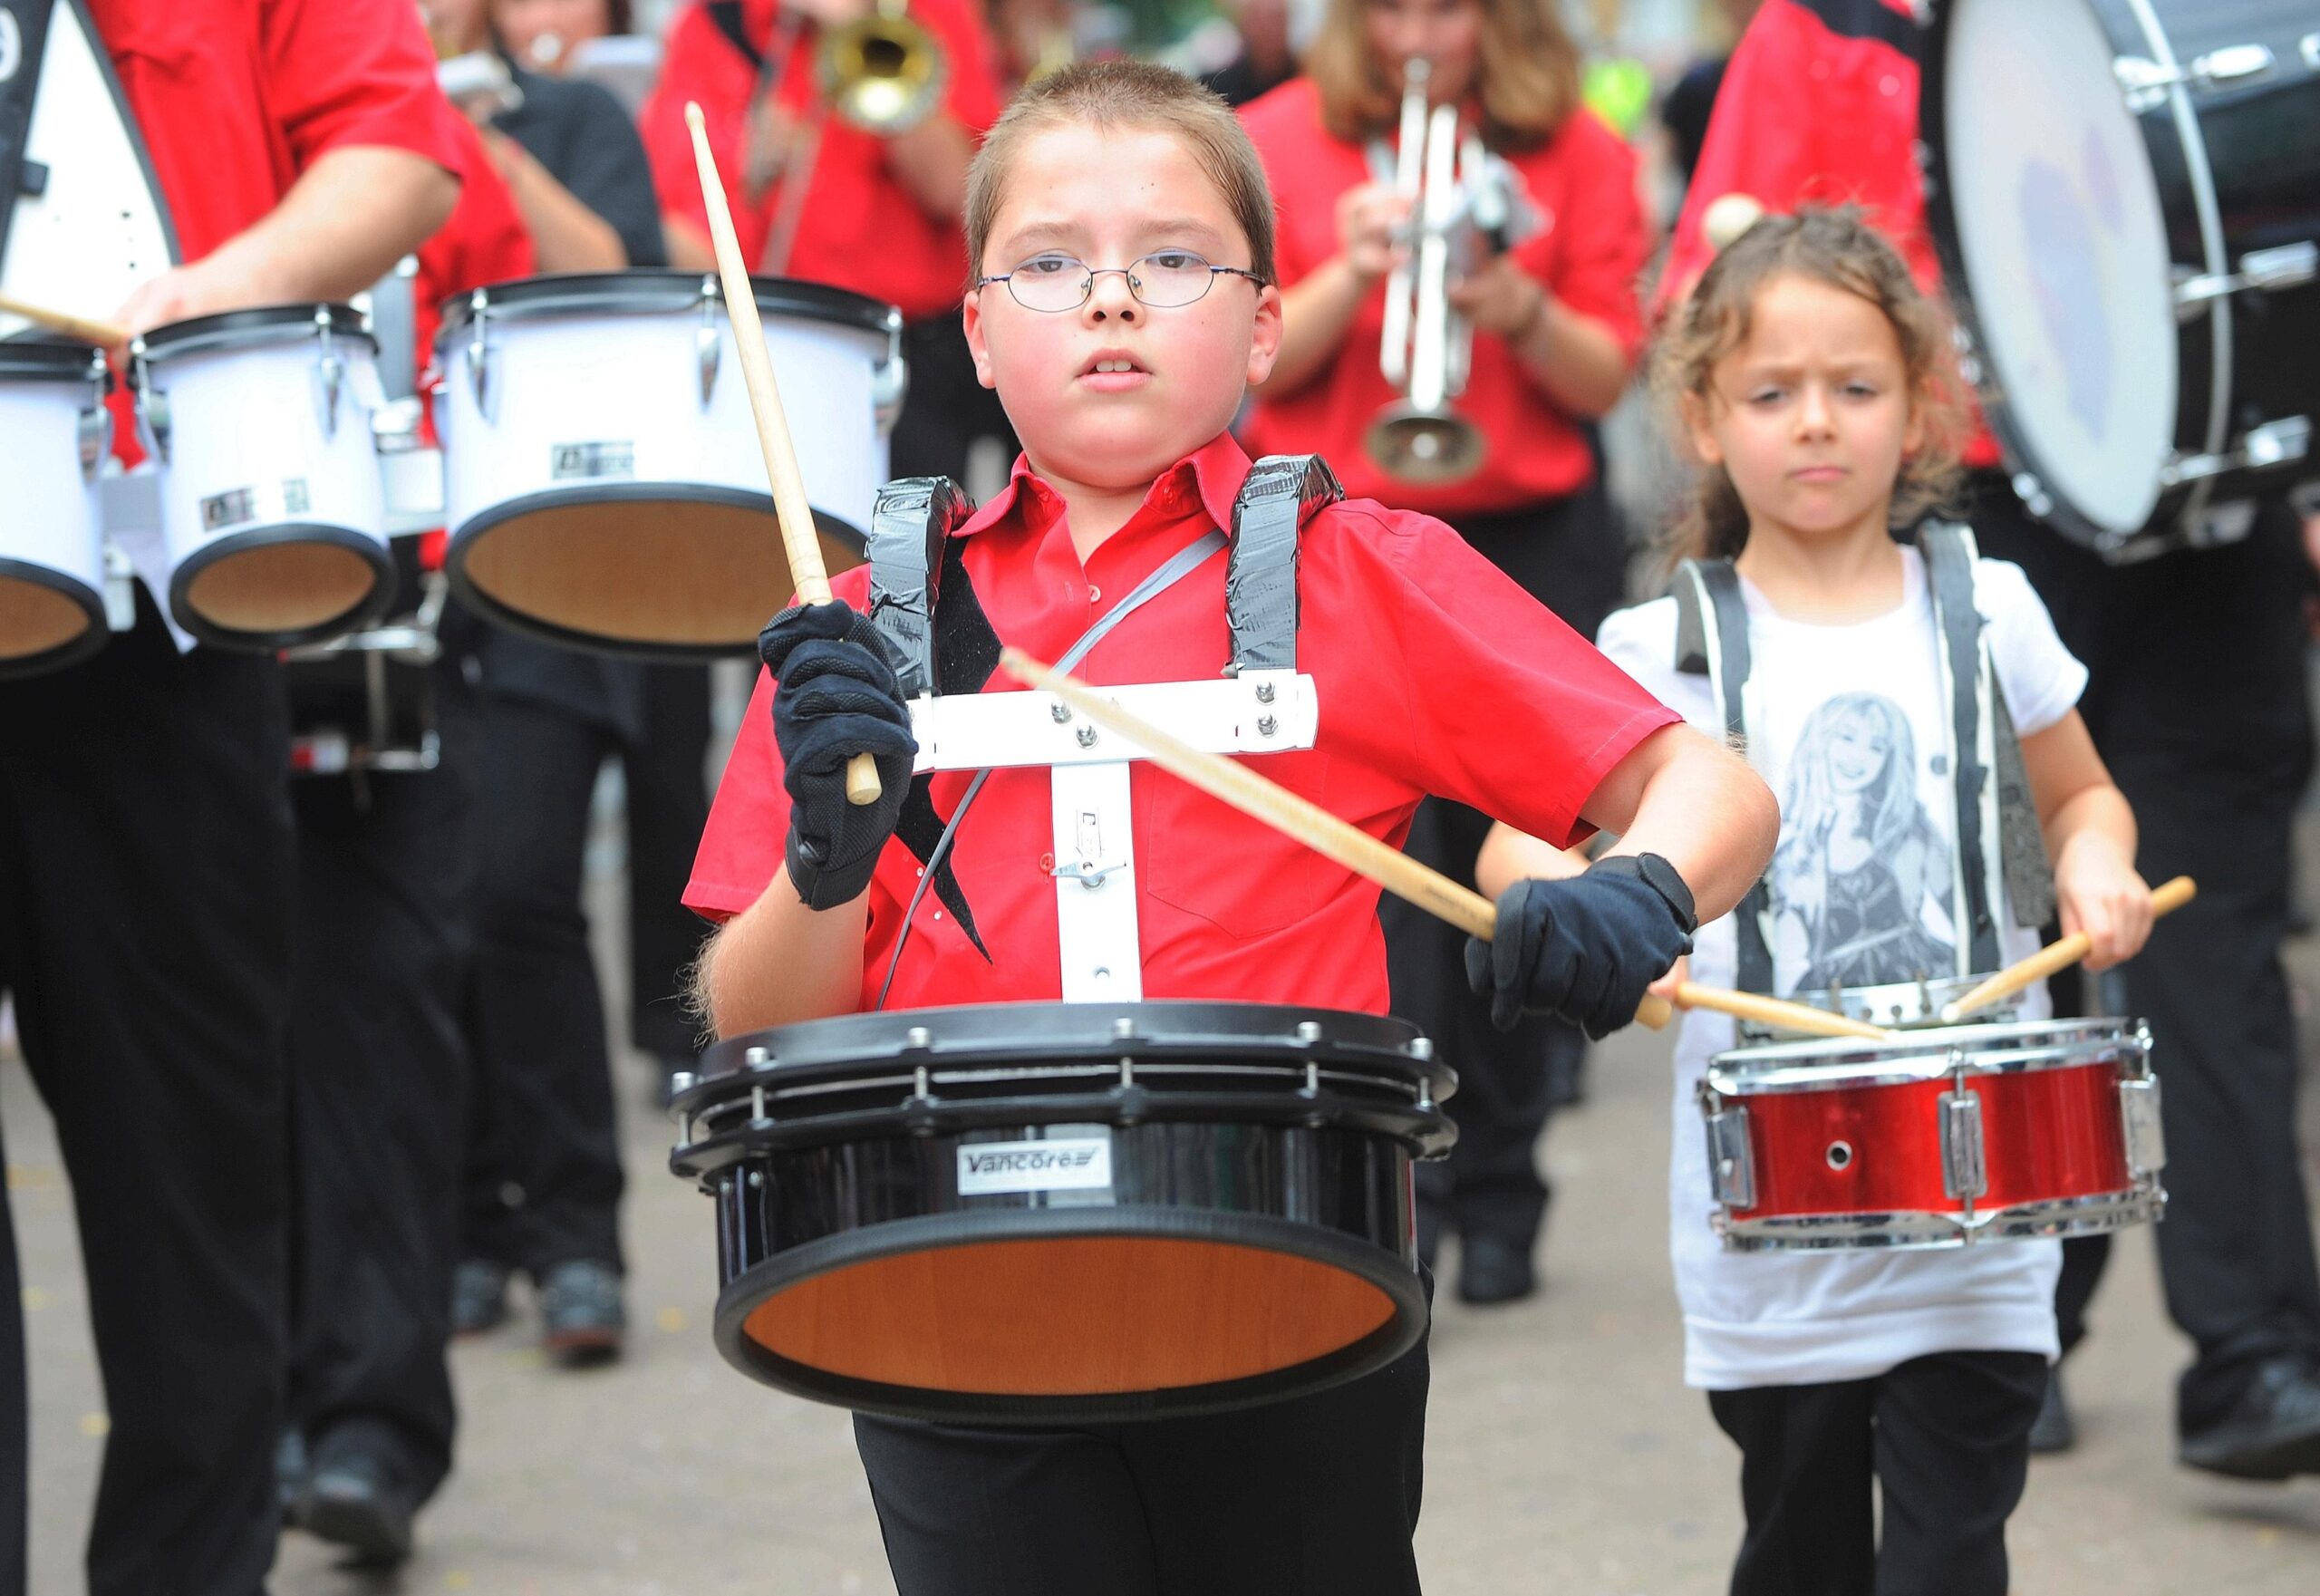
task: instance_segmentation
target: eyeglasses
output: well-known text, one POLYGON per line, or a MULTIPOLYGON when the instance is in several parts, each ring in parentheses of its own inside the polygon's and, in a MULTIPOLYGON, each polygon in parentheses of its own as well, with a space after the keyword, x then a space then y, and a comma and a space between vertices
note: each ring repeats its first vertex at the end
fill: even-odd
POLYGON ((1262 285, 1265 280, 1252 270, 1213 264, 1193 251, 1162 250, 1141 257, 1124 268, 1092 268, 1072 256, 1049 252, 1029 258, 1009 273, 980 276, 975 288, 1003 282, 1017 303, 1034 312, 1060 313, 1078 309, 1091 298, 1096 277, 1114 272, 1123 276, 1133 298, 1150 308, 1175 308, 1191 305, 1204 297, 1217 276, 1232 274, 1262 285))

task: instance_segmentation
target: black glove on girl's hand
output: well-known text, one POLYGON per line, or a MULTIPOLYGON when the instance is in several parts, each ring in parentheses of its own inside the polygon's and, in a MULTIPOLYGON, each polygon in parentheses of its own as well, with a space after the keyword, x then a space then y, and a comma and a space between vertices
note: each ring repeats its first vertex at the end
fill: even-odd
POLYGON ((851 902, 868 887, 879 854, 894 831, 909 786, 916 747, 896 676, 868 619, 844 603, 792 605, 760 633, 760 655, 778 681, 772 709, 776 739, 784 761, 784 782, 792 804, 786 854, 789 876, 805 904, 820 911, 851 902), (882 793, 873 804, 856 806, 846 798, 846 769, 853 756, 865 751, 874 757, 882 793))
POLYGON ((1614 856, 1571 878, 1519 880, 1498 899, 1494 941, 1469 940, 1464 955, 1471 988, 1492 998, 1492 1021, 1501 1030, 1512 1030, 1524 1012, 1560 1012, 1598 1040, 1632 1020, 1648 988, 1690 949, 1694 926, 1688 892, 1663 860, 1652 861, 1670 885, 1655 886, 1633 857, 1614 856))

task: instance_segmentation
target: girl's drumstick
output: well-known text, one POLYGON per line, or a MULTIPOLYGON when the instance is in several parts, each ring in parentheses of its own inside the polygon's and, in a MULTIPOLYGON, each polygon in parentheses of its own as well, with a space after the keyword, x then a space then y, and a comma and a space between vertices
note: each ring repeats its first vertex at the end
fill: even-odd
MULTIPOLYGON (((1495 933, 1496 910, 1492 902, 1234 760, 1198 750, 1133 715, 1087 685, 1010 647, 1002 651, 1001 663, 1012 675, 1030 685, 1050 691, 1090 721, 1140 745, 1159 766, 1229 805, 1263 822, 1459 929, 1488 942, 1495 933)), ((1887 1040, 1890 1033, 1847 1018, 1798 1004, 1684 982, 1677 989, 1677 1001, 1821 1034, 1887 1040)), ((1652 1030, 1664 1028, 1673 1017, 1670 1004, 1658 994, 1646 994, 1636 1018, 1652 1030)))
MULTIPOLYGON (((2077 933, 2064 938, 1988 979, 1960 999, 1944 1006, 1940 1015, 1943 1022, 1953 1024, 1967 1014, 1989 1006, 2083 959, 2091 950, 2091 940, 2084 933, 2077 933)), ((2196 895, 2196 885, 2190 876, 2179 876, 2152 890, 2153 916, 2164 915, 2190 902, 2196 895)))
POLYGON ((114 324, 73 314, 6 295, 0 295, 0 314, 15 315, 42 327, 106 348, 117 348, 128 343, 130 335, 128 329, 114 324))
MULTIPOLYGON (((759 434, 787 559, 799 602, 813 605, 835 603, 822 560, 814 519, 789 436, 745 259, 740 250, 699 104, 689 102, 685 111, 729 317, 739 349, 740 362, 759 434)), ((881 783, 870 754, 855 755, 846 769, 846 797, 856 806, 875 802, 881 795, 881 783)))

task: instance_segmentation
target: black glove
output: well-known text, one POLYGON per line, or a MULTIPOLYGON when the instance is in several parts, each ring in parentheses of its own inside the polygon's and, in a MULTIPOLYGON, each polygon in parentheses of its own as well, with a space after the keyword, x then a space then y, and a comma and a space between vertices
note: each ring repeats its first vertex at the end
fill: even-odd
POLYGON ((848 903, 866 889, 884 846, 894 832, 912 777, 915 744, 899 682, 871 623, 848 605, 796 605, 780 614, 760 634, 759 654, 778 680, 772 716, 792 808, 785 854, 790 878, 804 903, 819 911, 848 903), (846 795, 846 769, 853 756, 865 751, 875 761, 882 789, 875 802, 856 807, 846 795))
POLYGON ((1648 987, 1690 949, 1695 922, 1690 893, 1669 864, 1655 856, 1612 856, 1573 878, 1519 880, 1498 899, 1494 941, 1469 940, 1464 953, 1470 987, 1492 998, 1492 1023, 1501 1030, 1511 1030, 1524 1012, 1557 1012, 1580 1025, 1590 1038, 1599 1039, 1631 1021, 1648 987))

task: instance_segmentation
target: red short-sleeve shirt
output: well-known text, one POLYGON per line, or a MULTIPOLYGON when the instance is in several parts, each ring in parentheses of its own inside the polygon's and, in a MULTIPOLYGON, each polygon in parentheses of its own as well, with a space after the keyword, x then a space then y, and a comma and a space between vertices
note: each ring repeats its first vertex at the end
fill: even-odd
MULTIPOLYGON (((1363 450, 1362 436, 1379 410, 1397 397, 1378 369, 1386 288, 1381 283, 1365 298, 1331 363, 1300 389, 1278 398, 1261 392, 1243 434, 1256 453, 1320 451, 1329 459, 1353 497, 1373 497, 1442 516, 1512 510, 1571 493, 1592 479, 1592 456, 1582 431, 1530 380, 1503 340, 1477 334, 1467 387, 1455 407, 1485 432, 1490 447, 1480 470, 1458 483, 1421 488, 1387 477, 1363 450)), ((1637 284, 1648 250, 1633 153, 1603 122, 1584 110, 1575 111, 1544 145, 1508 156, 1546 226, 1513 251, 1514 261, 1565 305, 1613 328, 1632 356, 1642 340, 1637 284)), ((1243 121, 1268 170, 1279 211, 1280 275, 1289 285, 1339 253, 1335 208, 1342 193, 1374 179, 1366 150, 1329 132, 1315 84, 1300 77, 1242 109, 1243 121)))
MULTIPOLYGON (((1298 667, 1314 678, 1320 716, 1313 749, 1252 759, 1252 767, 1378 837, 1399 845, 1422 795, 1446 795, 1559 843, 1585 834, 1580 810, 1600 780, 1642 739, 1678 719, 1478 555, 1439 520, 1350 500, 1314 515, 1300 537, 1298 667)), ((1388 994, 1375 885, 1144 762, 1131 771, 1144 990, 1148 997, 1290 1002, 1383 1013, 1388 994)), ((998 637, 1050 661, 1170 556, 1229 517, 1250 461, 1230 438, 1220 438, 1158 479, 1135 517, 1081 565, 1057 496, 1026 468, 962 529, 964 569, 998 637)), ((1039 769, 994 773, 956 836, 955 876, 991 958, 987 962, 932 892, 922 902, 887 1003, 894 1008, 1060 997, 1049 776, 1039 769)), ((783 862, 788 808, 762 673, 714 804, 685 902, 716 919, 755 903, 783 862)), ((1231 655, 1222 552, 1136 613, 1088 654, 1076 673, 1098 685, 1216 679, 1231 655)), ((905 846, 887 846, 871 886, 864 1006, 875 1001, 921 867, 905 846)), ((971 775, 953 771, 932 779, 936 813, 952 817, 971 775)), ((868 574, 858 569, 833 582, 839 596, 861 605, 868 574)), ((1018 690, 1000 673, 983 691, 1018 690)))
POLYGON ((454 114, 437 90, 432 54, 414 7, 402 0, 92 0, 89 9, 137 121, 177 227, 183 258, 195 261, 269 214, 306 167, 331 149, 385 145, 420 154, 456 172, 454 114))
MULTIPOLYGON (((831 116, 826 121, 787 276, 836 285, 894 305, 914 319, 955 307, 966 276, 965 243, 959 222, 931 217, 896 179, 887 165, 884 140, 831 116)), ((759 69, 700 4, 693 4, 672 25, 661 81, 639 116, 662 210, 707 234, 707 219, 683 108, 689 100, 700 102, 744 256, 755 266, 762 259, 782 192, 778 181, 753 204, 742 190, 749 109, 758 92, 759 69)), ((996 119, 1001 103, 989 36, 974 0, 912 0, 909 17, 936 35, 946 60, 944 111, 977 136, 996 119)), ((778 98, 792 115, 808 121, 819 114, 815 63, 818 34, 808 24, 780 64, 778 98)), ((744 0, 742 27, 756 50, 776 52, 774 0, 744 0)))
MULTIPOLYGON (((1919 130, 1920 72, 1917 59, 1898 43, 1915 34, 1909 0, 1768 0, 1748 27, 1728 65, 1660 283, 1657 308, 1662 310, 1696 282, 1713 255, 1700 231, 1706 206, 1728 193, 1748 194, 1774 213, 1792 213, 1804 205, 1855 205, 1899 247, 1920 286, 1938 292, 1941 274, 1928 227, 1925 191, 1914 150, 1919 130)), ((1968 464, 1994 464, 1999 452, 1986 430, 1978 430, 1967 450, 1968 464)))

